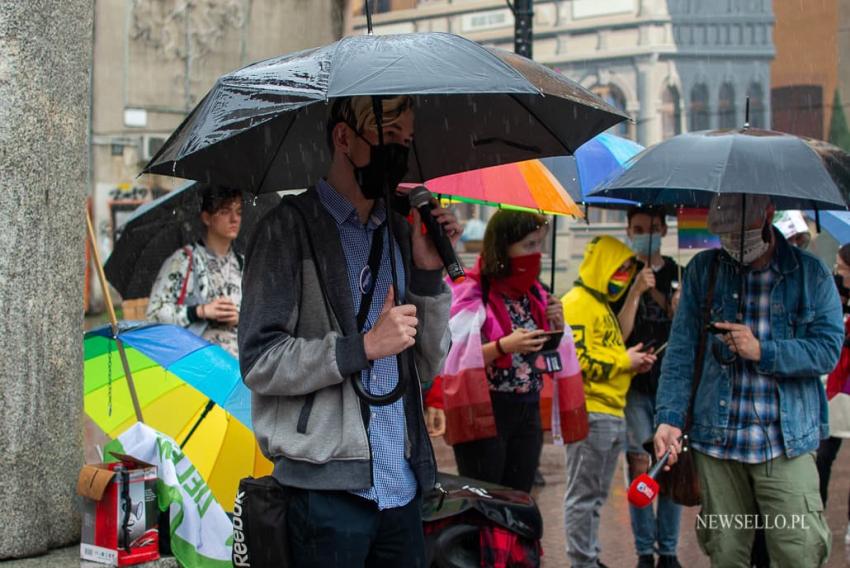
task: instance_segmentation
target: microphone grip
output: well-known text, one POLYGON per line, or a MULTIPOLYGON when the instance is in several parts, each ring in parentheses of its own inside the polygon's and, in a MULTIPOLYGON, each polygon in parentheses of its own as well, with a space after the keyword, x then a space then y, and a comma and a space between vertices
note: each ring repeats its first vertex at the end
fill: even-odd
POLYGON ((433 217, 431 213, 433 209, 429 203, 418 207, 422 220, 433 243, 445 267, 450 278, 455 282, 465 279, 465 273, 457 257, 450 240, 446 234, 441 224, 433 217))
POLYGON ((671 452, 671 448, 668 448, 666 452, 662 456, 652 467, 647 473, 649 477, 655 479, 657 475, 666 464, 669 458, 671 452))

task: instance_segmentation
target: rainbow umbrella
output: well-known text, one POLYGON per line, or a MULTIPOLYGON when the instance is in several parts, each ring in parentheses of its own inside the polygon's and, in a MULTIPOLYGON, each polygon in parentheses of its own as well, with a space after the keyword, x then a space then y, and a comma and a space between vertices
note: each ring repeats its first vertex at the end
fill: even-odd
MULTIPOLYGON (((239 481, 243 477, 268 475, 273 466, 261 453, 252 432, 249 391, 242 382, 237 360, 219 346, 210 343, 180 327, 164 324, 142 324, 135 322, 122 322, 119 337, 123 343, 145 421, 150 426, 176 440, 202 476, 220 504, 227 510, 232 509, 239 481)), ((106 435, 114 439, 136 422, 124 371, 109 325, 86 332, 84 340, 84 411, 106 435)))
POLYGON ((433 193, 458 201, 547 214, 583 216, 582 212, 560 181, 538 160, 526 161, 468 171, 429 180, 425 185, 433 193))

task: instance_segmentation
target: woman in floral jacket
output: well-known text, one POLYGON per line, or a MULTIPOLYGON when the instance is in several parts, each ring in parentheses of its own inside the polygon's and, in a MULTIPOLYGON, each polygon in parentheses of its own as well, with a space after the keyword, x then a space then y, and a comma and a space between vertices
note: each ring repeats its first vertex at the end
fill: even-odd
POLYGON ((164 263, 153 285, 146 314, 149 320, 183 326, 211 342, 217 344, 238 358, 237 329, 242 294, 241 283, 243 258, 232 250, 232 243, 238 234, 241 225, 242 207, 241 194, 236 190, 211 187, 202 196, 201 219, 206 228, 206 236, 197 243, 177 249, 164 263))

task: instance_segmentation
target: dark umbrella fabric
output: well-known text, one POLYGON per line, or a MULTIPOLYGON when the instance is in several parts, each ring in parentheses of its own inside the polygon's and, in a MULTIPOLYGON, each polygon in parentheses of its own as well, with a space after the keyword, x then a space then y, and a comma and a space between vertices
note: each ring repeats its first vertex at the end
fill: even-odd
POLYGON ((829 167, 825 159, 835 159, 834 153, 818 151, 814 141, 779 132, 752 128, 747 129, 704 131, 684 134, 673 137, 643 151, 628 162, 622 174, 591 193, 590 196, 628 199, 646 204, 671 205, 686 207, 706 207, 714 195, 720 193, 768 194, 778 209, 846 209, 846 197, 830 173, 840 171, 837 166, 829 167))
POLYGON ((411 95, 415 98, 416 132, 406 182, 417 182, 472 169, 547 156, 569 154, 590 138, 625 119, 625 115, 573 81, 541 65, 504 50, 483 47, 457 35, 442 33, 422 33, 397 35, 347 37, 329 45, 263 61, 222 77, 144 169, 149 172, 218 183, 256 193, 306 187, 325 174, 330 164, 325 128, 332 98, 361 95, 411 95))
MULTIPOLYGON (((112 286, 126 299, 147 297, 163 262, 180 247, 197 242, 205 234, 200 219, 202 191, 205 185, 197 182, 190 182, 138 208, 126 221, 119 230, 119 235, 113 250, 104 266, 106 276, 112 286)), ((233 246, 237 252, 244 252, 248 240, 260 218, 281 200, 277 193, 254 197, 246 194, 243 198, 243 216, 239 235, 233 246)))

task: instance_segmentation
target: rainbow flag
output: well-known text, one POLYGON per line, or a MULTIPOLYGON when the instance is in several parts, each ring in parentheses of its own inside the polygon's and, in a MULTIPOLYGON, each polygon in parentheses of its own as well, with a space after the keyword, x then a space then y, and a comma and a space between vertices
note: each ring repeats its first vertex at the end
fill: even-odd
POLYGON ((715 235, 709 232, 707 228, 707 222, 708 208, 680 208, 677 213, 678 221, 678 245, 680 249, 699 249, 716 248, 720 246, 719 238, 715 235))

